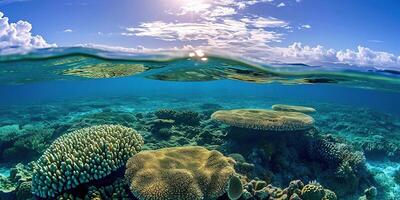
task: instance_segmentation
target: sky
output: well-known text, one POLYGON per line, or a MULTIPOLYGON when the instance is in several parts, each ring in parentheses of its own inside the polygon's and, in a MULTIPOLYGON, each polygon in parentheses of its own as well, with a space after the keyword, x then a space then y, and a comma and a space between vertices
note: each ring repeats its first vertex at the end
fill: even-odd
POLYGON ((172 51, 201 49, 207 52, 216 52, 263 62, 319 64, 323 63, 344 64, 360 67, 364 66, 381 68, 400 69, 400 11, 400 1, 392 0, 267 0, 97 0, 0 0, 0 53, 7 53, 9 49, 25 49, 84 45, 90 47, 136 52, 141 51, 149 52, 167 50, 172 51))

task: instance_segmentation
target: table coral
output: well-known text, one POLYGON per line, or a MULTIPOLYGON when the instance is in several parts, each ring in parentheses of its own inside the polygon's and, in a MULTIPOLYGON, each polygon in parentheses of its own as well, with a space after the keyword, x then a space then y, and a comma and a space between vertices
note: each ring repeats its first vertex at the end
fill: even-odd
POLYGON ((236 110, 222 110, 214 112, 211 116, 212 119, 222 122, 235 127, 254 129, 270 131, 300 131, 309 129, 313 127, 314 121, 312 117, 302 113, 296 112, 286 112, 269 110, 261 109, 238 109, 236 110))
POLYGON ((307 113, 314 113, 317 111, 314 108, 302 106, 287 105, 283 104, 276 104, 271 107, 271 108, 276 111, 296 112, 307 113))

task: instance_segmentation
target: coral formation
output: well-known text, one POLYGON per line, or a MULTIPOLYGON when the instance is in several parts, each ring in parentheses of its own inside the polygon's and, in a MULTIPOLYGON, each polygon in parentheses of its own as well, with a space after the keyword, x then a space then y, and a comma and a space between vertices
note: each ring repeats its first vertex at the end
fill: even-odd
POLYGON ((234 163, 233 159, 224 156, 217 151, 210 151, 202 147, 196 146, 188 146, 184 147, 174 147, 151 151, 143 151, 135 155, 127 161, 125 177, 129 182, 130 188, 135 197, 141 200, 147 200, 162 199, 169 200, 191 199, 195 200, 206 199, 215 199, 225 193, 228 182, 235 172, 233 167, 234 163))
POLYGON ((70 75, 79 76, 87 78, 107 78, 118 77, 129 76, 141 73, 146 71, 150 68, 144 66, 143 64, 124 64, 104 63, 98 63, 100 64, 89 65, 78 68, 74 68, 65 70, 63 73, 65 75, 70 75))
POLYGON ((326 138, 316 139, 312 142, 310 150, 310 157, 315 160, 324 165, 334 174, 334 176, 330 175, 330 181, 329 185, 338 189, 337 192, 342 195, 353 192, 358 190, 360 179, 364 178, 366 171, 365 158, 362 152, 354 150, 351 146, 343 143, 333 141, 328 137, 326 138))
POLYGON ((314 113, 317 111, 314 108, 301 106, 288 105, 282 104, 276 104, 271 107, 271 108, 276 111, 296 112, 307 113, 314 113))
POLYGON ((230 200, 236 200, 240 198, 243 192, 243 186, 241 181, 238 176, 232 176, 229 181, 228 186, 227 194, 230 200))
POLYGON ((325 196, 325 192, 323 187, 319 184, 315 182, 311 182, 303 187, 301 191, 301 197, 305 200, 320 200, 325 196))
POLYGON ((0 175, 0 199, 15 199, 20 200, 24 199, 24 200, 28 199, 32 197, 30 183, 31 183, 31 179, 32 169, 28 166, 24 166, 24 165, 20 163, 15 166, 16 167, 11 168, 10 173, 11 174, 7 177, 2 175, 0 175))
POLYGON ((312 200, 337 200, 336 194, 332 191, 326 189, 319 184, 315 182, 311 182, 305 186, 302 181, 298 180, 294 180, 290 182, 288 188, 282 188, 276 187, 261 180, 256 179, 247 182, 244 186, 244 191, 241 199, 250 200, 312 200))
POLYGON ((156 111, 154 114, 160 119, 174 120, 176 124, 183 124, 193 126, 199 125, 200 119, 201 121, 199 114, 195 112, 191 111, 178 111, 170 109, 163 109, 156 111))
POLYGON ((295 112, 285 112, 268 110, 258 109, 240 109, 236 110, 222 110, 214 112, 211 116, 212 119, 237 127, 255 129, 271 131, 299 131, 306 130, 312 128, 314 123, 314 119, 306 114, 295 112))
POLYGON ((143 141, 140 135, 133 129, 118 125, 101 125, 99 126, 94 126, 82 129, 66 134, 55 140, 52 144, 39 159, 36 163, 33 176, 32 186, 32 190, 35 195, 42 197, 53 197, 63 191, 74 188, 83 183, 102 178, 124 165, 128 158, 140 151, 143 141))

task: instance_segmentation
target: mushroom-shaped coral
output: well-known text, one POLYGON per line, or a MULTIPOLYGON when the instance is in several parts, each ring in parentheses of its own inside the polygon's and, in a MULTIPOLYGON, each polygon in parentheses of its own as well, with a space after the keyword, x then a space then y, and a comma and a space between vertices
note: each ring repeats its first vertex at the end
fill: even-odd
POLYGON ((271 108, 276 111, 296 112, 307 113, 313 113, 317 111, 314 108, 301 106, 288 105, 282 104, 276 104, 271 107, 271 108))
POLYGON ((211 116, 212 119, 225 123, 232 126, 243 128, 248 128, 261 130, 274 131, 297 131, 306 130, 312 128, 314 121, 312 117, 302 113, 296 112, 286 112, 269 110, 259 109, 238 109, 236 110, 222 110, 214 112, 211 116))
POLYGON ((168 200, 178 200, 189 199, 193 200, 210 199, 215 199, 225 193, 229 181, 235 172, 233 159, 223 156, 219 151, 210 151, 205 148, 196 146, 187 146, 185 147, 178 147, 168 148, 152 151, 144 151, 137 154, 128 160, 126 167, 125 178, 129 183, 132 193, 140 200, 155 200, 159 199, 168 200))
POLYGON ((32 190, 35 195, 42 197, 53 197, 63 191, 74 188, 83 183, 102 178, 124 165, 130 157, 140 151, 143 141, 142 137, 133 129, 118 125, 101 125, 80 129, 64 135, 57 139, 52 144, 38 160, 36 163, 32 180, 32 190))

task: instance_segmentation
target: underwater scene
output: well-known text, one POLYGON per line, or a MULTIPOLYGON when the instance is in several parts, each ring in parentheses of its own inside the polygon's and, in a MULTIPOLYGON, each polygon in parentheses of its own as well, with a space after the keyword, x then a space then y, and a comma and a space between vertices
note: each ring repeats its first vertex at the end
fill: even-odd
POLYGON ((126 199, 149 200, 164 199, 177 200, 182 199, 277 200, 400 199, 400 81, 399 74, 392 71, 342 69, 303 65, 261 65, 221 56, 190 53, 186 56, 168 57, 156 55, 119 56, 115 53, 83 48, 49 48, 22 55, 2 56, 0 64, 0 199, 83 199, 87 200, 126 199))

